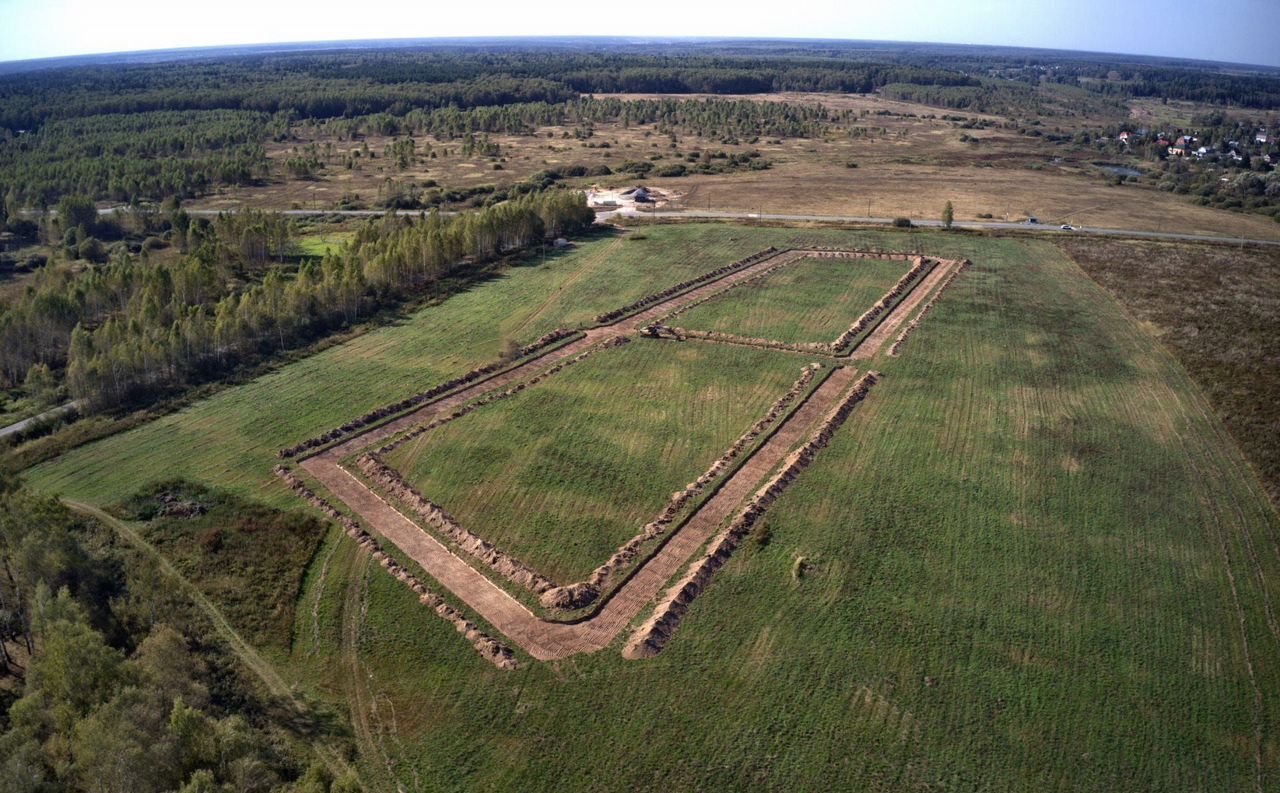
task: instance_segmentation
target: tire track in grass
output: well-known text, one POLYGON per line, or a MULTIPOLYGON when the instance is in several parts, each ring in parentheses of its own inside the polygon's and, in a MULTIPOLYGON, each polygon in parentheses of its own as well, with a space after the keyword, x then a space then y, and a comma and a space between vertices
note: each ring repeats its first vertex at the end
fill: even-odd
MULTIPOLYGON (((209 619, 215 631, 225 644, 244 666, 257 676, 269 693, 289 703, 298 715, 309 717, 313 715, 304 703, 297 698, 293 688, 282 678, 273 665, 260 655, 255 648, 240 635, 216 606, 157 549, 132 527, 92 504, 64 498, 64 503, 74 512, 96 519, 111 528, 131 545, 155 561, 163 574, 175 581, 181 589, 209 619)), ((313 744, 312 749, 336 779, 352 769, 333 748, 313 744)))
POLYGON ((311 613, 312 617, 312 647, 308 654, 315 655, 319 650, 320 637, 319 624, 319 613, 321 602, 321 598, 327 578, 328 569, 331 561, 341 543, 341 532, 335 533, 335 535, 325 556, 313 590, 311 613))
MULTIPOLYGON (((1240 586, 1233 568, 1231 553, 1219 511, 1201 488, 1195 495, 1204 519, 1211 527, 1205 529, 1209 541, 1217 550, 1228 585, 1238 633, 1243 663, 1252 694, 1252 742, 1251 751, 1254 769, 1254 792, 1264 792, 1263 778, 1264 774, 1263 747, 1265 740, 1264 698, 1257 676, 1253 651, 1249 639, 1248 623, 1240 592, 1240 586)), ((1184 433, 1178 432, 1173 435, 1186 471, 1195 479, 1214 483, 1214 493, 1230 492, 1230 487, 1223 487, 1216 465, 1205 465, 1203 449, 1194 449, 1188 443, 1184 433)), ((1183 400, 1167 387, 1158 388, 1145 379, 1142 384, 1146 405, 1157 405, 1162 412, 1168 414, 1170 400, 1185 413, 1204 421, 1209 419, 1199 399, 1183 400)))
MULTIPOLYGON (((1253 693, 1254 704, 1254 740, 1255 792, 1263 793, 1265 773, 1263 755, 1266 722, 1263 693, 1257 679, 1253 657, 1250 647, 1246 616, 1240 598, 1236 576, 1231 568, 1231 559, 1227 536, 1218 512, 1203 494, 1200 499, 1211 515, 1235 605, 1245 663, 1253 693)), ((1215 482, 1214 493, 1228 496, 1230 507, 1240 521, 1238 534, 1243 537, 1243 545, 1262 597, 1265 618, 1273 637, 1280 643, 1280 631, 1277 627, 1264 572, 1254 550, 1252 536, 1235 492, 1224 480, 1220 466, 1225 460, 1214 460, 1220 465, 1204 465, 1204 455, 1197 455, 1188 450, 1188 458, 1202 477, 1215 482)), ((1193 397, 1187 401, 1214 436, 1232 450, 1237 449, 1233 441, 1223 437, 1215 418, 1205 408, 1205 398, 1193 397)))
POLYGON ((367 606, 368 572, 371 555, 363 553, 354 553, 348 566, 346 591, 343 599, 340 650, 348 681, 347 689, 351 697, 352 724, 358 741, 362 746, 361 754, 379 759, 381 763, 374 763, 373 767, 382 771, 380 788, 385 790, 398 789, 392 769, 393 764, 377 734, 371 716, 374 710, 372 697, 368 689, 368 675, 364 670, 359 658, 359 644, 364 616, 367 606))
POLYGON ((596 266, 602 263, 627 237, 619 236, 611 242, 585 258, 574 273, 567 278, 562 284, 550 293, 544 301, 540 304, 517 326, 503 335, 514 338, 546 310, 563 292, 583 278, 588 272, 592 272, 596 266))
MULTIPOLYGON (((1250 557, 1251 567, 1260 589, 1268 628, 1272 635, 1276 633, 1265 576, 1253 548, 1249 527, 1235 491, 1220 468, 1230 461, 1233 471, 1239 472, 1239 460, 1226 460, 1233 455, 1213 455, 1207 461, 1205 445, 1193 449, 1184 432, 1175 431, 1169 434, 1183 462, 1183 469, 1194 480, 1213 484, 1196 492, 1204 523, 1211 524, 1211 528, 1201 527, 1209 544, 1217 549, 1228 586, 1244 666, 1252 696, 1252 732, 1253 788, 1256 793, 1263 793, 1265 771, 1263 758, 1266 732, 1265 699, 1257 677, 1254 648, 1250 645, 1248 621, 1241 595, 1241 586, 1233 569, 1227 529, 1223 526, 1220 512, 1216 508, 1219 498, 1226 497, 1240 522, 1238 533, 1245 535, 1244 544, 1250 557), (1210 500, 1205 490, 1213 492, 1218 498, 1210 500)), ((1130 336, 1139 338, 1170 356, 1172 368, 1183 375, 1187 396, 1177 393, 1166 381, 1166 375, 1152 372, 1138 381, 1143 396, 1142 409, 1147 416, 1152 405, 1169 417, 1181 414, 1199 422, 1223 448, 1242 454, 1232 438, 1223 434, 1216 415, 1208 406, 1208 398, 1161 342, 1143 330, 1144 325, 1122 304, 1113 298, 1113 303, 1126 320, 1130 336)), ((1096 285, 1076 262, 1069 260, 1080 275, 1096 285)), ((1142 415, 1130 415, 1135 424, 1141 424, 1142 415)), ((1241 482, 1251 481, 1247 476, 1241 482)))

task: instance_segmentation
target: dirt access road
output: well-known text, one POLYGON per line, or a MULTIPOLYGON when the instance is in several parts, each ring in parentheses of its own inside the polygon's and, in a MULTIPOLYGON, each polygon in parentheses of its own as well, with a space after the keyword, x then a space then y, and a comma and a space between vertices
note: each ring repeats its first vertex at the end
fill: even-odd
MULTIPOLYGON (((590 617, 574 624, 544 621, 341 466, 344 458, 401 432, 609 339, 630 335, 682 304, 700 299, 779 264, 779 257, 802 258, 810 252, 790 249, 662 302, 610 325, 590 329, 585 337, 481 383, 462 390, 301 461, 300 466, 372 528, 395 545, 511 641, 539 660, 552 660, 605 648, 662 589, 784 458, 791 449, 814 431, 855 380, 856 369, 839 365, 697 512, 590 617)), ((880 322, 882 326, 854 350, 858 358, 870 358, 907 316, 942 281, 950 266, 937 266, 912 293, 880 322)))
POLYGON ((539 660, 552 660, 605 648, 646 605, 650 604, 670 579, 713 534, 768 473, 781 463, 787 452, 821 421, 855 378, 855 369, 839 367, 722 487, 591 618, 572 625, 544 621, 363 484, 348 471, 319 455, 304 462, 302 466, 364 521, 406 553, 428 573, 514 643, 539 660))

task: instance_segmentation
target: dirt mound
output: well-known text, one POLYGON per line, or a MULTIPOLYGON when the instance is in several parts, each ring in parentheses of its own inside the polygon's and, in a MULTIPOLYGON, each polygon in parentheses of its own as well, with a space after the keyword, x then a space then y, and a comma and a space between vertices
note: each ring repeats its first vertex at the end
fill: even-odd
MULTIPOLYGON (((616 337, 553 366, 528 379, 501 391, 493 391, 445 416, 418 426, 375 451, 363 454, 356 461, 357 468, 372 482, 403 504, 428 524, 450 539, 462 550, 514 583, 540 595, 550 590, 563 590, 552 580, 538 573, 534 569, 461 526, 449 513, 413 488, 399 473, 385 464, 382 457, 423 434, 466 415, 483 406, 518 393, 552 375, 601 351, 629 343, 629 337, 616 337)), ((551 597, 557 602, 580 599, 587 596, 586 588, 578 587, 569 593, 558 591, 551 597)))
POLYGON ((527 565, 462 527, 453 516, 418 492, 394 470, 385 465, 374 454, 364 454, 356 461, 356 466, 368 479, 407 507, 439 532, 453 541, 458 547, 512 582, 537 594, 541 594, 555 587, 555 582, 539 574, 527 565))
POLYGON ((462 417, 483 406, 518 393, 561 371, 567 367, 586 359, 599 352, 628 343, 630 339, 624 336, 612 338, 573 357, 562 361, 542 371, 525 381, 519 382, 505 390, 489 392, 478 399, 459 408, 448 415, 420 425, 407 432, 376 450, 375 455, 383 456, 397 449, 409 441, 431 430, 462 417))
POLYGON ((830 344, 831 352, 838 354, 878 318, 887 311, 895 300, 907 291, 918 275, 936 262, 917 256, 911 269, 875 304, 830 344))
POLYGON ((313 491, 286 466, 278 465, 273 471, 295 494, 343 527, 349 536, 388 572, 415 592, 421 603, 430 607, 441 617, 451 623, 482 656, 500 668, 508 670, 516 670, 518 663, 511 649, 489 636, 460 612, 426 587, 418 578, 381 550, 376 540, 353 519, 340 512, 313 491))
POLYGON ((777 263, 763 269, 747 278, 728 285, 722 290, 714 291, 695 300, 689 301, 677 307, 661 319, 665 323, 686 312, 709 301, 722 297, 733 289, 758 282, 781 268, 795 263, 799 259, 806 257, 803 253, 795 251, 787 251, 778 257, 777 263))
POLYGON ((803 258, 832 259, 868 259, 914 261, 913 266, 889 291, 843 333, 830 343, 814 342, 794 343, 762 338, 746 337, 731 333, 694 330, 681 327, 669 327, 670 331, 678 337, 796 352, 810 352, 837 355, 889 308, 890 304, 908 289, 916 276, 933 263, 920 257, 906 254, 843 250, 830 248, 815 247, 810 249, 787 251, 794 256, 782 256, 776 265, 767 268, 749 278, 730 285, 726 288, 680 306, 662 318, 667 325, 676 317, 704 303, 722 297, 734 288, 759 281, 782 267, 790 265, 803 258))
POLYGON ((838 259, 852 259, 859 258, 870 259, 907 261, 917 257, 910 254, 869 251, 854 251, 821 246, 812 246, 803 250, 806 255, 815 258, 838 259))
POLYGON ((736 334, 712 331, 703 331, 677 327, 669 329, 680 339, 698 339, 720 343, 733 344, 794 352, 809 353, 830 354, 831 350, 829 344, 821 342, 813 342, 791 343, 768 339, 741 336, 736 334))
POLYGON ((692 565, 688 573, 668 591, 666 598, 657 606, 653 615, 640 626, 624 648, 623 656, 630 659, 651 657, 660 652, 670 638, 691 603, 706 587, 715 571, 728 560, 741 538, 745 536, 786 488, 814 459, 818 451, 827 445, 835 432, 881 376, 876 372, 867 372, 827 416, 807 442, 787 458, 779 471, 757 490, 744 508, 712 542, 707 553, 692 565))
POLYGON ((963 270, 972 263, 968 260, 963 260, 951 273, 935 293, 916 316, 904 329, 894 342, 889 351, 889 355, 897 357, 901 347, 906 339, 925 317, 942 296, 943 292, 953 283, 963 270))
MULTIPOLYGON (((340 439, 384 418, 402 412, 438 397, 461 386, 471 383, 508 366, 511 361, 497 361, 471 370, 467 373, 397 402, 376 409, 333 429, 278 452, 278 457, 282 459, 292 458, 340 439)), ((526 357, 552 344, 574 335, 577 331, 562 328, 551 331, 533 342, 518 349, 513 360, 526 357)))
POLYGON ((598 324, 608 324, 646 307, 665 300, 697 285, 711 281, 755 263, 778 253, 778 248, 770 247, 728 265, 717 268, 702 275, 655 293, 650 294, 632 303, 617 309, 597 315, 593 321, 598 324))
POLYGON ((663 535, 684 507, 724 473, 762 434, 785 414, 788 408, 809 386, 822 368, 821 364, 811 363, 803 368, 800 376, 785 393, 698 478, 673 494, 656 519, 645 525, 640 532, 625 543, 604 563, 596 568, 586 580, 547 592, 541 601, 546 608, 579 608, 589 604, 613 583, 613 579, 639 557, 642 548, 647 542, 663 535))

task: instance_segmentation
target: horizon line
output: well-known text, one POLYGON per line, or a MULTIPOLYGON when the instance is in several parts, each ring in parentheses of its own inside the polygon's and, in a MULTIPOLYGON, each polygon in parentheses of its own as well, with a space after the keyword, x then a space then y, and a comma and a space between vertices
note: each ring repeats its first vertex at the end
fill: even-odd
POLYGON ((0 58, 0 73, 7 71, 6 67, 24 66, 58 68, 58 62, 80 59, 118 58, 211 53, 240 48, 270 51, 275 48, 346 49, 377 49, 377 43, 404 47, 420 44, 503 42, 570 42, 617 41, 635 44, 739 42, 782 43, 822 43, 979 48, 1048 53, 1059 53, 1167 60, 1219 66, 1229 66, 1268 71, 1280 71, 1280 64, 1274 65, 1147 53, 1068 49, 1022 45, 959 42, 809 37, 775 37, 686 35, 664 36, 613 34, 592 35, 495 35, 296 40, 197 45, 149 49, 90 52, 15 59, 0 58))

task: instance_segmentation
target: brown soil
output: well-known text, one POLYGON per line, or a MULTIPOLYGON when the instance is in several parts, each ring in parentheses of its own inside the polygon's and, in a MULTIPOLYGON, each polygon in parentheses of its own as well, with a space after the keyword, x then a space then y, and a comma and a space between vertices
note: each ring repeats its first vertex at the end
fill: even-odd
POLYGON ((341 467, 327 453, 305 460, 301 466, 366 522, 417 562, 424 570, 508 638, 539 660, 550 660, 602 649, 647 605, 696 550, 704 544, 763 477, 780 464, 793 446, 827 414, 854 377, 854 370, 842 367, 826 380, 788 420, 670 540, 614 594, 594 617, 576 624, 551 623, 538 618, 522 604, 444 546, 341 467))
POLYGON ((851 354, 852 359, 867 359, 873 357, 887 341, 891 338, 898 328, 960 263, 954 260, 941 260, 938 266, 931 271, 902 302, 897 305, 891 312, 858 346, 851 354))
POLYGON ((741 539, 753 527, 787 487, 814 459, 818 451, 824 448, 858 403, 864 399, 879 377, 877 372, 867 372, 855 385, 830 411, 804 445, 788 456, 780 469, 761 486, 730 524, 717 536, 704 556, 694 563, 682 579, 669 589, 666 596, 649 619, 636 632, 624 650, 624 656, 631 659, 651 657, 661 651, 693 601, 708 585, 712 576, 728 559, 741 539))
POLYGON ((895 357, 899 355, 900 350, 906 339, 914 330, 965 268, 969 264, 968 259, 960 262, 958 266, 952 268, 946 279, 920 311, 907 325, 898 336, 891 347, 888 354, 895 357))
MULTIPOLYGON (((516 599, 342 467, 343 458, 441 418, 475 400, 540 379, 586 351, 618 343, 683 304, 698 301, 793 258, 809 255, 814 251, 793 250, 754 256, 748 266, 730 269, 725 275, 670 297, 649 302, 644 309, 621 321, 587 330, 584 337, 447 396, 303 460, 301 466, 350 509, 505 636, 541 661, 602 649, 654 599, 662 588, 729 518, 769 474, 785 463, 790 478, 799 470, 791 450, 807 436, 828 438, 834 430, 830 417, 857 401, 853 397, 865 381, 850 389, 856 371, 846 367, 837 368, 722 485, 648 560, 633 570, 594 615, 573 624, 542 621, 516 599)), ((945 260, 922 279, 853 353, 854 359, 871 357, 959 263, 945 260)), ((501 666, 512 666, 514 660, 495 642, 444 603, 431 603, 441 615, 457 623, 479 651, 501 666)), ((370 536, 351 519, 343 516, 348 532, 369 546, 376 560, 427 598, 426 588, 377 549, 370 536)))

